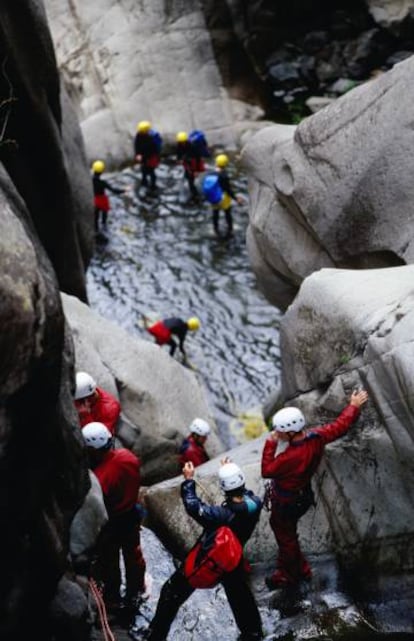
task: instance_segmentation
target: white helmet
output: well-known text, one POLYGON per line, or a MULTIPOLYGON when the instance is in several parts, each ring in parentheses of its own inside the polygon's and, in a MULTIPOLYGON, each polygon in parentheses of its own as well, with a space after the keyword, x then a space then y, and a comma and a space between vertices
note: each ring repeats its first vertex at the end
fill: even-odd
POLYGON ((199 418, 195 418, 191 424, 189 428, 190 432, 196 434, 200 436, 208 436, 210 432, 210 427, 208 423, 208 422, 203 419, 199 418))
POLYGON ((305 426, 305 419, 303 414, 297 407, 286 407, 275 413, 272 419, 272 426, 276 431, 283 432, 300 432, 305 426))
POLYGON ((245 478, 244 474, 240 468, 235 463, 229 462, 221 466, 218 473, 220 486, 223 491, 226 492, 237 489, 241 487, 245 484, 245 478))
POLYGON ((84 438, 85 442, 87 446, 98 450, 101 449, 107 449, 111 444, 112 439, 112 435, 108 428, 104 424, 100 422, 91 422, 82 427, 82 434, 84 438))
POLYGON ((78 372, 76 375, 76 379, 75 400, 82 399, 91 395, 95 392, 97 385, 95 380, 88 373, 84 372, 78 372))

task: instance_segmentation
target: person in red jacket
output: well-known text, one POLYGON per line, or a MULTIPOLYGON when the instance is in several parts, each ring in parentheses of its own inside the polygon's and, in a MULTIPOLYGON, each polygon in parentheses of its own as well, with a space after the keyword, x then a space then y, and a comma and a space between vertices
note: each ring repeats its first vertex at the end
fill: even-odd
POLYGON ((199 418, 195 418, 189 427, 190 435, 185 438, 179 450, 179 461, 180 469, 182 469, 186 462, 192 462, 193 466, 196 467, 208 461, 209 457, 204 447, 206 441, 210 432, 210 427, 206 420, 199 418))
POLYGON ((311 568, 300 548, 297 531, 297 522, 314 502, 311 480, 321 460, 325 445, 343 436, 358 417, 360 412, 360 407, 369 399, 366 390, 352 392, 349 404, 333 423, 305 430, 305 419, 301 411, 295 407, 286 407, 276 413, 272 420, 273 431, 265 442, 262 458, 262 477, 272 479, 270 492, 271 508, 270 524, 275 535, 279 550, 276 571, 265 581, 270 589, 296 584, 302 579, 311 579, 311 568))
POLYGON ((77 410, 81 427, 91 422, 101 422, 108 428, 112 435, 114 435, 121 410, 120 404, 117 399, 108 392, 98 387, 92 376, 85 372, 78 372, 76 375, 75 402, 75 406, 77 410))
POLYGON ((131 608, 133 612, 140 598, 145 592, 145 572, 146 566, 140 544, 141 509, 137 502, 140 485, 140 461, 128 448, 112 449, 112 435, 106 426, 99 422, 92 422, 82 427, 82 433, 87 449, 90 467, 100 483, 108 516, 108 520, 99 537, 96 550, 96 559, 91 572, 94 579, 103 586, 103 598, 108 609, 131 608), (120 597, 121 576, 119 562, 120 551, 122 554, 125 568, 126 582, 125 598, 120 597))

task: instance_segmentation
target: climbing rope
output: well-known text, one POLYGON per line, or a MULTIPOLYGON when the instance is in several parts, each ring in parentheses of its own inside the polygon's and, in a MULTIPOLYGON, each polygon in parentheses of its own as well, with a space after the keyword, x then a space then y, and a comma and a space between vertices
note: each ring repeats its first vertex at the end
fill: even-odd
POLYGON ((105 604, 100 591, 94 579, 89 579, 89 586, 92 594, 95 600, 98 611, 102 629, 105 641, 116 641, 116 640, 110 628, 107 616, 105 604))

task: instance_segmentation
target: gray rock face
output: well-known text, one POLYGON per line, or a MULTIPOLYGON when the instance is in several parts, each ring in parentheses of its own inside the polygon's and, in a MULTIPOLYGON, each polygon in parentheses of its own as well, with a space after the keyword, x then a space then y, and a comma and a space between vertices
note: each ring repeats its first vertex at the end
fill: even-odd
POLYGON ((103 498, 101 487, 97 478, 90 470, 89 475, 91 486, 89 491, 80 507, 77 511, 71 523, 70 530, 70 534, 69 549, 75 566, 88 560, 90 552, 94 547, 99 533, 104 525, 107 521, 108 517, 103 498))
POLYGON ((0 637, 5 640, 27 638, 35 632, 46 632, 49 614, 49 603, 67 566, 67 536, 70 522, 89 487, 83 444, 80 437, 72 400, 71 342, 65 338, 65 322, 60 300, 58 286, 52 266, 38 240, 29 212, 7 176, 0 171, 0 260, 2 267, 0 281, 1 301, 1 393, 2 403, 0 417, 1 447, 0 451, 2 520, 5 525, 0 532, 1 574, 0 637))
POLYGON ((283 309, 290 303, 303 279, 322 267, 374 268, 410 263, 414 260, 413 228, 412 224, 414 196, 409 138, 405 132, 410 128, 412 99, 409 80, 414 70, 414 58, 410 58, 375 80, 353 90, 327 108, 304 120, 298 127, 278 126, 266 128, 251 138, 244 149, 243 159, 250 176, 250 222, 248 242, 252 263, 262 289, 270 301, 283 309))
POLYGON ((0 19, 0 32, 1 36, 0 57, 1 62, 0 85, 2 100, 0 122, 2 161, 15 187, 25 202, 37 233, 54 267, 62 290, 86 299, 84 274, 93 246, 93 221, 91 180, 86 166, 79 126, 73 115, 65 94, 61 94, 58 71, 42 2, 35 0, 21 4, 9 0, 3 3, 0 19))
MULTIPOLYGON (((63 78, 76 105, 90 159, 99 157, 114 165, 133 158, 133 138, 138 120, 150 119, 169 141, 175 140, 175 132, 197 127, 206 130, 210 143, 235 148, 235 133, 234 122, 252 117, 252 108, 238 100, 232 101, 225 90, 216 62, 201 5, 195 2, 175 2, 166 4, 160 0, 146 0, 142 2, 110 0, 98 4, 94 2, 70 3, 65 0, 46 0, 45 4, 54 39, 57 57, 63 78)), ((261 115, 261 110, 256 108, 256 116, 261 115)))
POLYGON ((409 14, 410 10, 414 9, 414 4, 413 0, 366 0, 366 3, 375 21, 382 26, 389 26, 396 22, 400 22, 409 14))
MULTIPOLYGON (((355 387, 365 386, 371 398, 357 422, 346 436, 327 447, 324 459, 313 482, 318 504, 301 520, 300 531, 304 550, 313 554, 333 552, 351 567, 373 567, 379 572, 409 570, 414 560, 414 434, 410 409, 413 375, 412 335, 414 324, 414 301, 412 290, 414 266, 378 270, 353 271, 325 269, 306 279, 297 298, 283 318, 281 328, 281 344, 283 359, 283 383, 286 405, 293 404, 301 407, 310 425, 319 425, 333 420, 346 404, 346 400, 355 387)), ((179 551, 187 548, 197 535, 197 528, 185 514, 180 503, 178 489, 181 478, 148 489, 146 500, 153 526, 167 536, 179 551)), ((262 438, 230 451, 231 458, 243 467, 247 475, 247 486, 263 496, 264 486, 260 474, 260 462, 263 442, 262 438)), ((274 563, 276 546, 267 522, 267 513, 263 512, 260 523, 248 548, 251 559, 274 563)), ((201 481, 200 494, 204 501, 219 500, 216 473, 220 463, 217 459, 197 469, 197 478, 201 481)))
MULTIPOLYGON (((203 392, 194 374, 180 364, 159 347, 151 343, 134 338, 122 329, 92 312, 89 307, 73 297, 63 295, 64 310, 74 337, 75 347, 76 369, 91 372, 100 386, 119 397, 123 413, 123 419, 117 430, 117 436, 123 445, 133 451, 142 459, 143 483, 150 483, 173 476, 179 471, 177 459, 177 447, 188 433, 188 426, 195 417, 205 418, 214 426, 203 392)), ((213 430, 205 446, 212 457, 223 449, 217 435, 213 430)))
POLYGON ((285 396, 301 406, 312 423, 327 420, 340 409, 343 397, 359 386, 367 387, 371 399, 357 428, 347 437, 332 446, 329 465, 324 468, 326 479, 322 488, 322 500, 327 507, 331 497, 335 496, 335 509, 327 514, 334 540, 345 549, 349 547, 379 565, 407 568, 413 559, 414 437, 410 408, 411 388, 413 378, 411 341, 414 319, 412 290, 413 266, 378 270, 351 271, 343 270, 324 270, 306 279, 297 298, 284 317, 281 328, 281 348, 283 355, 283 384, 285 396))

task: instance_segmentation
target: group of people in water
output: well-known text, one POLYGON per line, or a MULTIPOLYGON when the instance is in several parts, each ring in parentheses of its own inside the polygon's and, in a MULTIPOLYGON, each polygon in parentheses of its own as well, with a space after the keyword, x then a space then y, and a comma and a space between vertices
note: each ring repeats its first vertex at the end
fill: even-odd
MULTIPOLYGON (((175 151, 176 161, 182 165, 184 177, 188 185, 193 202, 200 202, 201 196, 211 205, 213 226, 216 236, 222 236, 219 223, 220 211, 224 212, 226 224, 225 238, 230 238, 233 233, 233 225, 232 208, 233 202, 243 203, 243 197, 234 192, 227 169, 230 162, 229 155, 220 152, 215 158, 215 170, 206 173, 205 159, 212 156, 204 133, 200 130, 194 130, 190 132, 180 131, 176 134, 176 147, 175 151), (196 179, 203 175, 200 192, 196 185, 196 179)), ((154 193, 157 189, 157 168, 160 163, 163 144, 163 139, 159 132, 152 126, 150 121, 143 120, 138 123, 134 141, 134 161, 140 165, 141 171, 141 185, 154 193)), ((107 218, 110 207, 110 203, 107 192, 121 195, 125 191, 114 187, 101 176, 105 170, 105 164, 103 160, 95 160, 92 164, 92 174, 94 197, 94 216, 96 232, 107 227, 107 218)))
MULTIPOLYGON (((239 641, 253 641, 264 637, 260 614, 249 584, 250 566, 243 556, 243 549, 258 523, 264 502, 270 506, 270 522, 278 547, 278 553, 273 572, 265 580, 270 590, 295 586, 312 579, 312 568, 301 551, 297 529, 298 521, 314 503, 311 480, 317 469, 327 444, 343 436, 357 419, 369 396, 365 390, 354 390, 348 404, 333 422, 322 426, 307 428, 305 416, 298 407, 284 407, 273 415, 263 449, 261 463, 262 477, 271 481, 264 497, 259 497, 246 487, 243 469, 227 457, 222 460, 218 470, 218 481, 225 500, 221 505, 204 503, 196 494, 195 469, 209 460, 205 445, 212 428, 206 419, 195 417, 188 428, 189 433, 177 449, 177 472, 182 471, 181 497, 186 513, 204 528, 201 536, 184 561, 162 587, 154 617, 144 629, 131 625, 128 633, 134 640, 165 641, 179 608, 197 588, 212 587, 220 583, 223 587, 240 633, 239 641)), ((110 394, 98 386, 92 376, 84 371, 76 374, 75 404, 89 458, 89 464, 101 486, 108 517, 96 547, 96 559, 89 571, 102 588, 107 610, 135 616, 148 594, 146 565, 140 545, 140 532, 143 510, 139 500, 141 462, 137 456, 127 449, 115 446, 116 427, 121 411, 120 403, 110 394), (120 552, 123 557, 125 569, 125 594, 121 596, 120 552)))

